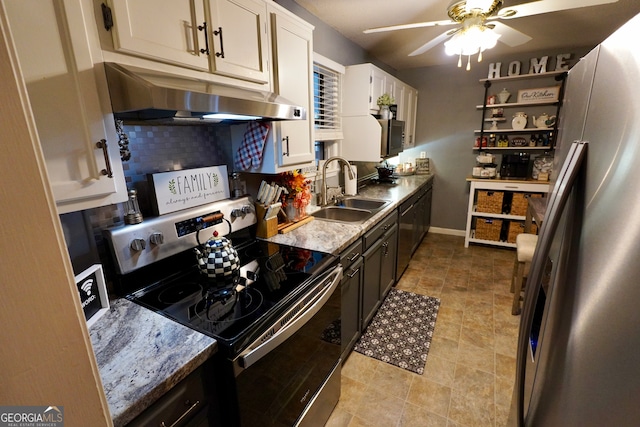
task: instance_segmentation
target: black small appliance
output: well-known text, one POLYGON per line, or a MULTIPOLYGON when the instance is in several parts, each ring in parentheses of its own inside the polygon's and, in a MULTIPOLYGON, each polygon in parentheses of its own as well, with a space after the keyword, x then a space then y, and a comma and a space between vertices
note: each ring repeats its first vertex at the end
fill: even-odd
POLYGON ((518 153, 514 154, 507 154, 503 155, 500 170, 500 177, 503 179, 518 179, 525 180, 529 175, 529 171, 530 155, 527 153, 518 153))

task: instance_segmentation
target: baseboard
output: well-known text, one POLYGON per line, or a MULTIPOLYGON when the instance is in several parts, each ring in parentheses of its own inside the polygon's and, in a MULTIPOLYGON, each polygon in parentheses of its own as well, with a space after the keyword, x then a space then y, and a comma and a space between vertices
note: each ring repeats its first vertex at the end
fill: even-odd
POLYGON ((463 237, 465 236, 465 230, 450 229, 446 228, 435 227, 431 226, 429 229, 429 233, 441 234, 458 236, 463 237))

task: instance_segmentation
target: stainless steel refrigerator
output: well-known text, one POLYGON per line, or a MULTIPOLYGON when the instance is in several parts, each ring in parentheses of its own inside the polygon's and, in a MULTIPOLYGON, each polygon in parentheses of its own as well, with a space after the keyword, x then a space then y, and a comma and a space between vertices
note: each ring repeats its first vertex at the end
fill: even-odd
POLYGON ((640 16, 638 14, 568 71, 552 179, 552 189, 526 286, 518 346, 516 380, 509 425, 543 427, 640 426, 640 16))

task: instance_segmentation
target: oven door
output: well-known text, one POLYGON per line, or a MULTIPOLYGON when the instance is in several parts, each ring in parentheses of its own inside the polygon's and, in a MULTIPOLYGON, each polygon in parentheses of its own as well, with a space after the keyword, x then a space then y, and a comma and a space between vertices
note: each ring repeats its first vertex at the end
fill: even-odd
POLYGON ((311 421, 322 426, 337 403, 340 393, 340 358, 341 352, 340 331, 341 295, 339 287, 343 274, 342 266, 338 265, 320 276, 303 296, 272 325, 264 335, 245 350, 233 361, 240 422, 241 426, 290 425, 303 425, 311 421))

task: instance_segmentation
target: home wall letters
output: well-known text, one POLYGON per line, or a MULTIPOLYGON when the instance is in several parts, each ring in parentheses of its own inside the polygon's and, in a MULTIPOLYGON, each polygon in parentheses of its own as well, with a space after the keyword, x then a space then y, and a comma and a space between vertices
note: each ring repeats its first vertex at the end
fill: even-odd
MULTIPOLYGON (((549 56, 544 56, 540 58, 531 58, 528 74, 538 74, 548 72, 549 56)), ((568 60, 572 57, 571 53, 556 54, 555 61, 555 71, 568 70, 569 66, 568 60)), ((502 62, 497 62, 495 63, 490 63, 489 66, 488 79, 493 79, 502 77, 502 62)), ((522 64, 520 61, 511 61, 506 69, 508 76, 516 76, 521 74, 522 64)))

